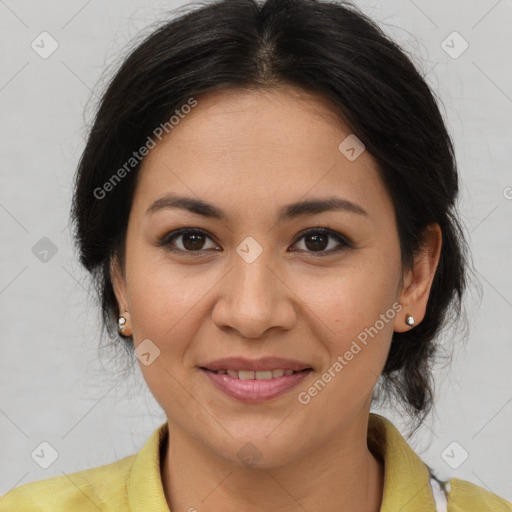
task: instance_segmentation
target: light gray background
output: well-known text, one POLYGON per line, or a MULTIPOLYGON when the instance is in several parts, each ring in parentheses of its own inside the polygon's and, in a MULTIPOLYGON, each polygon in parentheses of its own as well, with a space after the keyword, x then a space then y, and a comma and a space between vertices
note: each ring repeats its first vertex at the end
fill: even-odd
MULTIPOLYGON (((80 268, 72 246, 68 222, 72 179, 85 139, 84 115, 88 122, 108 64, 114 67, 138 32, 163 19, 166 11, 188 2, 133 0, 101 2, 97 0, 50 1, 0 0, 1 52, 0 100, 1 104, 0 144, 2 153, 0 203, 1 241, 0 309, 1 341, 0 374, 0 494, 27 482, 106 464, 139 450, 154 429, 166 419, 146 387, 137 366, 135 375, 125 377, 121 372, 123 361, 114 352, 99 355, 99 315, 89 293, 87 274, 80 268), (30 456, 43 440, 49 442, 60 455, 48 469, 41 469, 30 456), (45 30, 60 44, 50 58, 42 59, 30 45, 45 30), (31 250, 45 236, 57 246, 57 253, 44 263, 31 250)), ((512 338, 509 325, 512 312, 512 136, 512 46, 511 42, 512 6, 511 0, 389 1, 355 1, 414 56, 416 62, 442 101, 442 110, 454 139, 463 184, 460 206, 469 237, 483 298, 479 301, 476 287, 472 287, 466 303, 471 329, 466 349, 449 333, 444 341, 455 350, 451 367, 436 369, 437 411, 409 442, 419 455, 443 476, 467 479, 512 501, 511 442, 512 406, 512 338), (455 440, 470 456, 457 470, 448 465, 441 453, 455 440), (447 54, 440 44, 455 30, 470 44, 457 59, 447 54)), ((397 411, 379 409, 403 432, 405 423, 397 411)), ((452 53, 462 47, 451 35, 452 53)), ((458 459, 461 448, 448 453, 458 459)))

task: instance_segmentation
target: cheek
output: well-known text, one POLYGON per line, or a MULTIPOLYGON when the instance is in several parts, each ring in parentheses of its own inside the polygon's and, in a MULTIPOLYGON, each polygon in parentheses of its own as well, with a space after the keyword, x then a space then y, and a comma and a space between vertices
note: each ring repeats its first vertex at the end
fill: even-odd
POLYGON ((397 311, 400 307, 397 302, 396 291, 399 278, 400 267, 394 255, 375 257, 370 254, 368 258, 354 258, 354 263, 336 271, 330 272, 321 278, 315 278, 314 287, 304 279, 296 278, 294 289, 305 307, 303 313, 310 323, 309 327, 329 355, 328 366, 332 365, 341 355, 344 374, 353 374, 353 380, 347 380, 348 385, 360 385, 362 373, 356 379, 353 372, 364 372, 369 382, 375 381, 380 373, 385 362, 393 333, 393 324, 397 311))
POLYGON ((132 261, 127 263, 127 275, 134 344, 136 349, 139 345, 149 339, 158 349, 152 349, 157 356, 148 365, 144 364, 144 359, 140 358, 139 365, 143 376, 152 394, 164 410, 170 415, 172 410, 179 414, 187 404, 188 394, 184 392, 182 384, 187 378, 186 369, 181 367, 186 354, 197 335, 202 321, 197 317, 201 314, 201 300, 215 284, 206 282, 202 277, 191 273, 191 267, 180 271, 178 267, 165 264, 148 254, 141 251, 140 257, 132 251, 132 261), (171 399, 175 407, 168 407, 171 399))
POLYGON ((297 275, 294 284, 294 289, 308 307, 336 333, 344 333, 348 335, 355 335, 364 328, 374 324, 381 314, 391 307, 396 299, 396 290, 399 279, 398 266, 391 261, 380 258, 380 262, 375 258, 359 258, 343 268, 331 270, 321 277, 315 276, 314 280, 304 279, 297 275))
POLYGON ((145 337, 163 342, 174 339, 173 333, 179 328, 180 338, 187 338, 185 330, 191 323, 190 319, 195 315, 194 309, 216 282, 210 278, 194 274, 190 267, 184 271, 180 272, 179 267, 152 262, 148 259, 138 265, 134 262, 132 277, 129 283, 130 297, 135 340, 145 337))

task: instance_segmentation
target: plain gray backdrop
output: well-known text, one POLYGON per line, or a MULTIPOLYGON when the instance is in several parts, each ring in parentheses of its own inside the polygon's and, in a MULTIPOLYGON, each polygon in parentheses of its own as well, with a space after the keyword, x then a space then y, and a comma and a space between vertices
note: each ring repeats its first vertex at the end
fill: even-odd
MULTIPOLYGON (((166 420, 164 414, 146 387, 137 366, 133 375, 123 375, 123 359, 115 352, 99 354, 99 308, 94 304, 87 274, 80 268, 68 225, 72 181, 94 107, 108 68, 113 70, 134 37, 165 18, 167 12, 188 2, 133 0, 74 0, 70 1, 0 0, 1 52, 0 100, 1 106, 0 144, 2 157, 0 200, 1 252, 0 297, 1 352, 0 363, 0 495, 23 483, 106 464, 139 450, 153 431, 166 420), (34 454, 45 452, 49 464, 54 449, 56 458, 45 470, 34 454)), ((409 52, 440 100, 442 111, 455 144, 462 184, 460 208, 472 251, 481 297, 476 284, 470 288, 466 304, 471 329, 465 347, 455 333, 448 333, 442 341, 454 356, 450 366, 436 368, 436 410, 408 443, 443 477, 464 478, 512 501, 512 427, 512 337, 509 324, 512 316, 512 65, 512 0, 482 0, 422 1, 418 0, 354 1, 409 52)), ((396 410, 384 408, 374 410, 387 417, 405 434, 405 418, 396 410)))

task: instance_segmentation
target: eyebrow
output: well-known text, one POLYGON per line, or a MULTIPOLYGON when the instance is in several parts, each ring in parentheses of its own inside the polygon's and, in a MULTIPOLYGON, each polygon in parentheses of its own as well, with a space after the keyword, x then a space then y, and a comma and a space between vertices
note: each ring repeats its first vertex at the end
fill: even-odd
MULTIPOLYGON (((357 204, 346 199, 334 196, 330 196, 325 198, 315 198, 308 200, 292 203, 284 206, 279 210, 278 217, 278 221, 289 220, 301 216, 318 214, 329 211, 342 211, 361 215, 368 216, 367 211, 357 204)), ((199 215, 224 221, 227 219, 226 213, 216 206, 212 204, 193 198, 171 194, 167 194, 153 202, 146 211, 146 215, 150 215, 165 209, 183 209, 199 215)))

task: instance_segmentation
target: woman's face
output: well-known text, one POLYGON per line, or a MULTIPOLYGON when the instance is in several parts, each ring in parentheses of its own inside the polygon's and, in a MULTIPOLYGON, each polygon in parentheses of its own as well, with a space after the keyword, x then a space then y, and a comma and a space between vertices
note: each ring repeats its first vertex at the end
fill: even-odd
MULTIPOLYGON (((243 448, 264 454, 260 463, 269 467, 294 460, 339 439, 350 425, 365 424, 374 387, 386 361, 393 330, 403 330, 406 309, 401 309, 401 268, 399 242, 392 202, 378 174, 374 158, 351 140, 339 145, 351 134, 321 100, 284 86, 270 91, 221 91, 197 99, 198 103, 146 157, 140 170, 127 230, 125 277, 115 277, 116 293, 121 311, 128 311, 128 334, 132 334, 145 381, 167 416, 170 428, 235 464, 242 464, 243 448), (252 386, 254 393, 236 391, 232 375, 216 376, 217 381, 228 380, 231 393, 217 386, 206 368, 216 360, 238 356, 252 360, 268 357, 291 359, 311 371, 276 378, 287 389, 276 395, 276 383, 268 380, 237 380, 243 386, 252 386), (329 199, 338 207, 304 207, 299 204, 329 199), (179 196, 204 205, 191 211, 176 200, 179 196), (173 231, 185 228, 189 231, 170 238, 173 231), (260 388, 264 385, 271 389, 267 395, 260 388)), ((287 362, 272 364, 273 369, 286 369, 287 362)))

